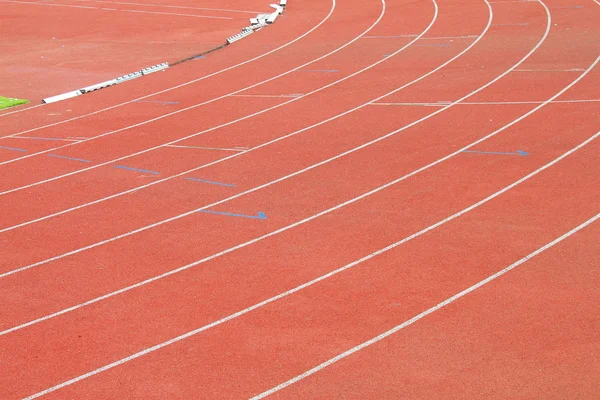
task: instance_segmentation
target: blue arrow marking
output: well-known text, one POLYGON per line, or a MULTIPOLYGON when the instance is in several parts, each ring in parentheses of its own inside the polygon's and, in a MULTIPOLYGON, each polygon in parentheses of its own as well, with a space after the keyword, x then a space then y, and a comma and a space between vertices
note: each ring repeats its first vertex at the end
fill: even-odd
POLYGON ((124 166, 115 166, 115 168, 120 169, 139 172, 143 173, 147 173, 155 175, 159 175, 159 173, 154 171, 147 170, 135 168, 124 166))
POLYGON ((485 154, 506 155, 510 155, 527 156, 530 154, 526 152, 521 150, 517 150, 514 152, 489 152, 485 151, 467 150, 461 151, 465 153, 485 154))
POLYGON ((187 180, 193 181, 210 184, 214 185, 218 185, 222 186, 231 187, 235 188, 236 186, 232 184, 223 183, 219 182, 210 181, 196 178, 184 178, 187 180))
POLYGON ((219 212, 208 210, 198 210, 197 212, 209 213, 212 214, 228 216, 235 217, 240 217, 254 219, 266 220, 267 216, 262 212, 260 212, 255 216, 240 214, 236 214, 224 212, 219 212))
POLYGON ((4 149, 14 151, 23 152, 27 152, 27 150, 18 148, 14 148, 10 147, 0 146, 1 149, 4 149))
POLYGON ((47 154, 47 156, 57 158, 80 162, 89 163, 92 161, 88 160, 78 158, 74 158, 65 156, 61 156, 56 154, 47 154))

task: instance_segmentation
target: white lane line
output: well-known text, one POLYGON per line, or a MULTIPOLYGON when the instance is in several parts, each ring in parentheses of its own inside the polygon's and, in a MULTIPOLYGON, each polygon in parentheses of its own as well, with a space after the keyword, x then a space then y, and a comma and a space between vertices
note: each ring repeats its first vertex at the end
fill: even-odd
POLYGON ((231 148, 211 147, 191 146, 170 145, 164 147, 179 148, 193 149, 210 150, 230 151, 241 152, 248 151, 249 149, 250 148, 243 147, 231 148))
MULTIPOLYGON (((416 233, 353 262, 294 288, 263 301, 209 324, 133 354, 129 356, 69 380, 28 397, 24 400, 34 399, 103 372, 190 337, 243 315, 295 293, 356 266, 422 235, 452 220, 457 218, 497 197, 550 167, 584 146, 599 136, 599 132, 581 144, 547 164, 508 186, 475 204, 436 223, 416 233)), ((266 392, 270 394, 301 379, 297 377, 266 392)), ((487 278, 483 284, 492 279, 487 278)), ((475 285, 472 290, 480 286, 475 285)))
POLYGON ((221 19, 232 20, 232 17, 216 16, 210 16, 189 14, 175 13, 161 12, 157 12, 138 10, 126 10, 110 8, 106 8, 86 6, 70 5, 66 4, 54 3, 47 3, 26 1, 8 0, 0 0, 0 2, 9 3, 23 4, 30 5, 36 5, 58 7, 63 7, 81 9, 89 9, 105 11, 139 12, 137 13, 155 14, 192 17, 211 19, 221 19))
MULTIPOLYGON (((243 10, 225 9, 217 8, 195 7, 187 6, 169 5, 149 4, 145 3, 129 2, 120 2, 100 0, 75 0, 81 2, 85 2, 104 3, 126 5, 132 5, 150 7, 167 8, 184 9, 188 9, 208 11, 217 11, 237 13, 258 14, 262 13, 259 11, 249 11, 243 10)), ((48 1, 54 1, 50 0, 48 1)))
MULTIPOLYGON (((215 19, 232 20, 235 19, 231 17, 217 16, 208 16, 204 15, 186 14, 178 13, 160 12, 140 10, 134 10, 126 9, 124 10, 115 10, 117 11, 137 13, 151 14, 164 15, 181 16, 201 18, 208 19, 215 19)), ((104 8, 101 10, 109 10, 104 8)))
MULTIPOLYGON (((110 242, 160 225, 193 214, 195 210, 170 218, 125 234, 121 236, 115 237, 48 259, 0 274, 0 278, 51 262, 110 242)), ((549 32, 550 26, 550 15, 546 7, 547 17, 547 28, 544 35, 535 47, 522 59, 498 77, 454 103, 447 106, 448 108, 488 87, 517 67, 529 57, 545 40, 549 32)), ((426 77, 447 65, 464 54, 482 38, 488 30, 492 20, 492 11, 488 4, 489 14, 490 12, 488 23, 480 37, 460 53, 437 68, 417 79, 380 97, 380 99, 398 91, 426 77)), ((143 187, 138 187, 112 196, 66 210, 44 217, 0 230, 1 233, 10 230, 46 219, 94 204, 131 192, 141 189, 143 187)), ((324 121, 255 147, 249 150, 250 151, 260 148, 313 128, 338 118, 355 111, 369 104, 369 101, 360 106, 350 110, 324 121)), ((442 109, 422 118, 407 126, 376 140, 342 154, 340 157, 367 146, 419 123, 431 117, 444 110, 442 109)), ((195 171, 240 155, 236 154, 193 169, 168 178, 163 179, 163 181, 195 171)), ((253 191, 277 182, 277 181, 260 186, 249 191, 221 201, 224 202, 253 191)), ((279 179, 281 180, 289 178, 298 173, 295 173, 279 179)), ((434 1, 436 8, 436 13, 431 24, 435 21, 437 14, 437 5, 434 1)), ((299 172, 300 173, 319 165, 315 165, 299 172)), ((321 162, 324 163, 329 162, 337 157, 321 162)), ((205 207, 207 208, 221 203, 215 203, 205 207)), ((422 33, 426 33, 429 27, 422 33)), ((147 187, 153 183, 144 186, 147 187)))
MULTIPOLYGON (((115 198, 168 180, 173 179, 228 160, 242 154, 241 153, 219 159, 214 161, 169 177, 165 178, 103 198, 77 206, 49 215, 32 220, 16 225, 0 229, 0 233, 12 230, 47 219, 115 198)), ((318 123, 264 143, 248 150, 247 152, 259 149, 309 130, 355 111, 369 104, 369 101, 360 106, 318 123)), ((478 39, 456 56, 436 68, 428 73, 378 98, 379 99, 403 89, 423 79, 439 70, 461 56, 477 43, 481 39, 478 39)), ((313 94, 353 77, 385 61, 381 60, 369 66, 346 77, 315 90, 305 95, 306 96, 313 94)), ((232 124, 278 107, 289 102, 285 102, 281 104, 251 115, 230 122, 220 127, 232 124)), ((429 25, 420 35, 424 35, 433 25, 437 18, 438 12, 437 4, 433 1, 435 11, 432 19, 429 25)), ((416 37, 413 41, 396 51, 393 55, 398 54, 416 41, 420 37, 416 37)), ((482 37, 488 29, 492 17, 491 10, 489 6, 490 14, 488 24, 481 36, 482 37)), ((172 146, 171 143, 162 147, 172 146)), ((0 274, 1 279, 5 274, 0 274)), ((364 34, 372 28, 370 28, 362 34, 364 34)), ((9 274, 14 273, 14 271, 6 273, 9 274)), ((358 40, 360 36, 353 40, 358 40)), ((378 23, 376 22, 372 27, 378 23)))
MULTIPOLYGON (((142 189, 146 187, 166 181, 219 163, 240 155, 236 154, 212 162, 157 181, 100 199, 78 206, 16 225, 0 229, 0 233, 12 230, 70 212, 142 189)), ((423 79, 447 65, 464 54, 482 38, 489 28, 492 18, 492 10, 488 4, 490 14, 488 24, 478 39, 456 56, 443 64, 437 68, 407 84, 371 101, 377 101, 389 95, 397 92, 423 79)), ((60 258, 72 255, 112 241, 121 238, 117 237, 103 242, 99 242, 95 244, 58 256, 0 274, 0 278, 54 261, 60 258)), ((284 136, 262 144, 248 150, 248 152, 258 149, 288 138, 346 115, 370 104, 370 101, 360 106, 328 119, 321 122, 284 136)), ((550 14, 546 7, 547 19, 547 27, 544 35, 537 45, 521 60, 511 68, 518 67, 523 62, 541 45, 548 35, 550 27, 550 14)), ((449 103, 448 107, 458 104, 461 101, 493 84, 511 71, 510 69, 505 72, 490 82, 464 98, 454 103, 449 103)), ((146 227, 149 228, 160 225, 190 214, 192 211, 146 227)), ((439 113, 435 112, 415 122, 417 123, 421 122, 439 113)), ((437 10, 432 22, 436 20, 437 10)), ((425 34, 429 28, 420 34, 425 34)), ((132 230, 131 234, 139 232, 132 230)), ((401 49, 398 52, 407 47, 406 46, 401 49)))
POLYGON ((566 239, 598 220, 600 217, 599 213, 566 233, 505 268, 434 306, 393 328, 334 357, 311 369, 277 386, 251 398, 251 400, 257 400, 262 399, 306 378, 341 360, 365 348, 378 342, 403 329, 413 324, 423 318, 443 308, 468 294, 493 281, 528 261, 566 239))
MULTIPOLYGON (((5 330, 0 333, 0 337, 7 334, 65 314, 121 294, 181 272, 258 242, 299 226, 361 200, 367 197, 384 190, 449 159, 469 149, 494 136, 533 114, 545 105, 545 103, 519 117, 503 127, 472 143, 444 157, 388 183, 335 206, 331 208, 264 235, 209 256, 197 261, 118 290, 62 310, 5 330)), ((578 146, 520 180, 483 200, 482 202, 476 203, 475 207, 488 201, 532 176, 548 168, 590 142, 598 136, 600 132, 578 146)), ((236 195, 190 212, 185 214, 190 215, 200 210, 204 210, 255 191, 317 167, 330 161, 330 159, 269 183, 236 195)), ((560 96, 586 75, 582 75, 554 96, 560 96)), ((42 262, 53 261, 71 255, 67 253, 66 255, 56 257, 42 262)), ((21 271, 15 270, 0 276, 0 278, 21 271)), ((587 72, 589 72, 600 61, 599 57, 587 72)), ((461 210, 456 216, 463 215, 461 210)), ((343 154, 332 159, 341 158, 343 154)), ((149 229, 145 227, 137 231, 149 229)), ((472 210, 473 206, 464 211, 472 210)), ((174 217, 169 220, 179 219, 174 217)), ((431 229, 427 228, 423 233, 431 229)), ((124 234, 120 237, 129 236, 124 234)), ((107 241, 117 240, 114 238, 107 241)), ((357 151, 353 150, 346 153, 357 151)), ((31 266, 40 265, 39 263, 31 266)))
MULTIPOLYGON (((545 103, 542 101, 499 101, 495 102, 463 102, 459 105, 529 105, 540 104, 545 103)), ((370 103, 370 105, 379 106, 419 106, 438 107, 442 107, 446 106, 449 102, 439 102, 437 103, 370 103)), ((569 103, 577 103, 600 102, 600 99, 577 99, 573 100, 556 100, 551 102, 552 104, 569 103)))
MULTIPOLYGON (((281 50, 302 39, 317 29, 327 21, 329 20, 336 7, 336 0, 332 0, 332 6, 328 14, 316 25, 300 36, 274 49, 253 58, 195 79, 173 86, 169 88, 136 98, 85 114, 60 121, 48 124, 6 136, 0 138, 1 139, 13 136, 32 132, 50 127, 52 127, 98 114, 149 98, 155 96, 187 86, 191 85, 204 80, 223 73, 240 67, 253 62, 281 50)), ((1 114, 0 117, 9 114, 1 114)), ((25 108, 23 111, 29 110, 25 108)), ((94 139, 95 137, 89 138, 94 139)))
MULTIPOLYGON (((402 177, 329 209, 275 231, 223 251, 188 265, 167 272, 130 286, 74 306, 9 329, 1 332, 0 336, 67 313, 161 279, 188 269, 264 239, 275 235, 298 226, 376 193, 449 159, 478 144, 526 118, 545 105, 540 105, 496 131, 452 153, 402 177)), ((195 213, 200 210, 207 209, 261 189, 303 173, 359 150, 393 135, 408 128, 410 126, 415 125, 420 121, 416 121, 411 124, 358 147, 286 176, 203 207, 139 229, 71 252, 2 274, 0 278, 81 252, 157 226, 195 213)), ((600 59, 600 58, 583 74, 554 96, 558 97, 587 74, 600 59)), ((465 96, 462 100, 471 96, 486 87, 493 84, 495 80, 502 79, 502 74, 487 84, 465 96)), ((538 47, 542 44, 549 31, 551 21, 549 11, 541 1, 540 3, 546 8, 548 19, 548 24, 545 37, 538 42, 538 47)), ((490 17, 488 23, 481 37, 488 31, 492 18, 492 10, 489 6, 490 17)), ((527 55, 511 68, 515 68, 535 51, 535 47, 527 55)), ((441 109, 432 114, 441 113, 441 109)), ((510 73, 509 68, 504 74, 510 73)))
MULTIPOLYGON (((189 170, 158 180, 112 195, 42 217, 11 226, 0 229, 0 233, 6 232, 12 230, 77 210, 143 189, 159 183, 174 179, 210 166, 226 161, 239 155, 237 154, 231 156, 225 157, 189 170)), ((247 150, 246 152, 250 152, 286 139, 336 119, 353 112, 369 104, 369 101, 360 106, 318 123, 264 143, 247 150)), ((432 71, 378 98, 379 99, 403 89, 427 77, 447 65, 467 52, 480 39, 478 39, 456 56, 438 67, 432 71)), ((377 65, 384 61, 379 61, 353 74, 315 90, 305 95, 307 96, 325 89, 361 73, 377 65)), ((435 11, 432 19, 429 25, 421 34, 408 44, 396 51, 395 55, 407 48, 432 27, 437 18, 438 13, 437 4, 433 1, 435 11)), ((44 261, 18 269, 21 271, 36 266, 41 265, 46 262, 44 261)), ((17 269, 4 274, 0 274, 0 278, 18 272, 17 269)), ((235 123, 258 114, 256 113, 227 124, 235 123)), ((490 9, 490 15, 488 25, 481 35, 483 37, 488 28, 492 17, 490 9)), ((378 23, 376 22, 372 27, 363 32, 363 35, 378 23)), ((264 112, 277 107, 277 106, 261 111, 264 112)), ((360 39, 360 35, 354 39, 356 40, 360 39)))
MULTIPOLYGON (((15 110, 9 112, 5 112, 0 114, 0 117, 4 117, 5 116, 14 114, 33 109, 43 106, 45 104, 39 104, 28 107, 24 107, 15 109, 15 110)), ((1 140, 3 138, 1 137, 0 137, 1 140)))
MULTIPOLYGON (((387 60, 383 59, 347 76, 339 80, 312 91, 302 97, 296 97, 289 100, 246 116, 228 122, 175 140, 115 159, 100 163, 90 167, 77 170, 58 176, 15 188, 0 192, 0 195, 3 195, 57 180, 107 165, 142 154, 156 150, 166 146, 178 143, 186 140, 236 123, 284 106, 307 96, 321 91, 353 77, 387 60)), ((206 102, 173 112, 167 115, 172 115, 205 104, 239 93, 291 73, 308 65, 327 57, 332 54, 337 52, 350 45, 360 38, 360 35, 351 41, 329 53, 277 76, 237 91, 206 102)), ((132 126, 129 126, 76 143, 72 143, 31 154, 31 156, 48 153, 49 152, 87 142, 92 139, 102 137, 131 128, 132 126)), ((403 51, 416 41, 417 37, 403 47, 395 52, 392 56, 397 54, 403 51)), ((154 121, 164 118, 165 115, 134 125, 133 126, 141 126, 154 121)), ((22 157, 0 162, 0 166, 6 164, 29 157, 22 157)), ((385 2, 382 0, 384 6, 378 20, 371 26, 375 26, 380 21, 384 14, 385 10, 385 2)), ((437 16, 437 8, 434 15, 437 16)))
MULTIPOLYGON (((224 161, 228 160, 241 154, 234 154, 234 155, 222 158, 212 162, 156 181, 109 196, 78 206, 74 207, 49 215, 6 228, 0 229, 0 233, 12 230, 37 222, 73 211, 117 197, 140 190, 149 186, 182 176, 224 161)), ((386 5, 385 0, 381 0, 382 6, 380 17, 365 31, 343 46, 333 51, 331 54, 353 43, 376 26, 380 22, 384 15, 386 10, 386 5)), ((383 61, 379 61, 346 77, 324 86, 307 94, 308 95, 318 92, 366 71, 382 62, 383 61)), ((275 139, 254 147, 248 151, 256 150, 258 149, 295 135, 321 124, 321 123, 312 126, 275 139)), ((425 34, 433 25, 437 18, 437 4, 432 0, 435 10, 434 14, 430 23, 421 34, 425 34)), ((397 54, 409 47, 410 42, 395 53, 397 54)), ((260 113, 260 112, 241 118, 243 119, 249 118, 260 113)), ((161 147, 173 146, 173 144, 168 144, 161 147)), ((262 111, 264 112, 274 108, 274 107, 262 111)), ((0 278, 6 276, 0 274, 0 278)), ((338 117, 343 115, 341 113, 338 117)), ((239 121, 237 120, 231 123, 239 121)), ((297 67, 302 68, 303 66, 297 67)))

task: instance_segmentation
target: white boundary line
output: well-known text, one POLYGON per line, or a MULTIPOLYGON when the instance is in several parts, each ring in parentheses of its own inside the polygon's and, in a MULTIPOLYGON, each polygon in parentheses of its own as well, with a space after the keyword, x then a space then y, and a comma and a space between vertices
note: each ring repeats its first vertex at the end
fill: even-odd
MULTIPOLYGON (((236 123, 273 110, 284 106, 308 96, 326 89, 351 78, 372 68, 386 61, 391 57, 403 51, 415 42, 419 38, 417 37, 388 57, 380 60, 373 64, 336 81, 312 91, 302 96, 292 98, 289 100, 245 116, 172 141, 121 157, 94 165, 90 167, 77 170, 58 176, 0 192, 0 196, 21 190, 57 180, 91 170, 142 154, 181 142, 186 140, 236 123)), ((75 143, 71 143, 6 161, 0 163, 0 165, 8 164, 23 159, 79 144, 94 139, 146 124, 180 112, 219 100, 260 85, 296 71, 308 65, 318 61, 350 45, 361 37, 360 35, 351 41, 329 53, 305 64, 299 66, 280 75, 229 94, 187 108, 124 128, 113 131, 75 143)), ((411 82, 411 84, 417 82, 420 78, 411 82)))
MULTIPOLYGON (((298 226, 376 193, 434 166, 491 137, 531 115, 546 104, 537 107, 494 132, 461 149, 391 182, 331 208, 272 232, 207 257, 198 261, 145 280, 102 296, 20 325, 0 332, 1 336, 92 304, 180 272, 270 237, 298 226)), ((209 205, 180 215, 98 243, 2 274, 0 278, 81 252, 119 239, 192 214, 200 210, 206 209, 264 188, 325 164, 366 147, 371 144, 382 140, 408 128, 403 127, 382 137, 341 154, 291 174, 209 205)), ((568 90, 580 80, 600 61, 600 56, 588 70, 548 101, 552 100, 568 90)), ((540 41, 537 47, 541 45, 547 36, 551 24, 550 13, 545 5, 540 1, 547 13, 548 19, 546 34, 540 41)), ((537 50, 533 48, 521 61, 510 68, 515 68, 537 50)), ((492 20, 492 10, 489 6, 490 16, 488 24, 481 37, 488 29, 492 20)), ((491 82, 463 98, 470 97, 491 83, 491 82)))
MULTIPOLYGON (((599 132, 581 144, 508 186, 473 205, 458 212, 416 233, 340 268, 287 291, 204 326, 126 357, 97 369, 30 396, 24 400, 29 400, 37 398, 123 364, 217 326, 295 293, 356 266, 422 235, 486 203, 552 166, 598 137, 599 132)), ((412 319, 400 326, 404 327, 443 306, 472 291, 506 272, 534 256, 530 255, 504 270, 462 292, 437 306, 431 309, 412 319)), ((367 345, 362 344, 353 351, 349 350, 343 357, 339 356, 313 369, 302 375, 284 383, 256 397, 258 399, 281 389, 352 353, 367 345)), ((386 337, 381 335, 367 343, 371 344, 386 337)), ((402 328, 395 327, 391 332, 386 336, 402 328)), ((599 215, 588 221, 587 224, 593 222, 599 215)), ((583 228, 584 224, 575 230, 583 228)))
MULTIPOLYGON (((177 178, 190 173, 230 159, 241 154, 225 157, 166 178, 158 180, 109 196, 55 213, 16 225, 0 229, 1 233, 21 227, 73 211, 139 190, 168 180, 177 178)), ((259 112, 211 129, 216 129, 220 127, 235 123, 273 109, 291 102, 303 97, 313 94, 337 84, 368 70, 385 61, 384 59, 368 66, 348 76, 299 97, 295 97, 291 100, 259 112)), ((278 138, 246 150, 244 153, 258 149, 288 138, 359 109, 357 108, 338 115, 333 118, 278 138)), ((412 41, 397 51, 392 55, 396 55, 407 48, 432 27, 437 18, 438 9, 434 0, 434 14, 432 20, 425 30, 412 41)), ((468 50, 475 42, 471 46, 464 50, 457 56, 436 69, 425 75, 408 83, 395 92, 417 82, 441 68, 468 50)), ((385 1, 381 0, 384 8, 380 17, 372 26, 354 39, 346 44, 345 46, 349 45, 365 34, 378 24, 385 11, 385 1)), ((174 147, 174 145, 169 143, 161 147, 174 147)), ((367 102, 360 107, 370 104, 367 102)), ((176 143, 180 140, 173 142, 171 143, 176 143)), ((0 194, 1 195, 6 194, 7 192, 0 194)))
MULTIPOLYGON (((540 106, 519 117, 503 127, 472 143, 444 157, 388 183, 328 209, 279 229, 235 246, 197 261, 118 290, 76 305, 5 330, 0 332, 1 336, 67 313, 104 300, 173 275, 253 244, 311 221, 384 190, 419 173, 445 161, 482 142, 512 126, 533 114, 545 105, 540 106)), ((71 255, 129 235, 124 234, 118 237, 72 252, 0 275, 0 278, 27 269, 71 255)), ((213 206, 273 184, 272 182, 260 187, 232 196, 228 199, 223 200, 185 214, 190 215, 198 211, 213 207, 213 206)), ((561 90, 556 96, 560 96, 581 79, 600 61, 600 56, 593 65, 587 71, 569 85, 561 90)), ((290 175, 293 176, 314 168, 319 165, 315 165, 290 175)), ((551 163, 541 168, 538 172, 549 167, 562 158, 560 157, 551 163)), ((499 194, 494 194, 482 202, 485 202, 499 194)), ((590 141, 597 138, 598 133, 588 140, 590 141)), ((150 228, 146 227, 140 229, 135 233, 150 228)), ((564 157, 572 153, 566 152, 564 157)), ((291 177, 287 176, 278 181, 291 177)), ((582 146, 588 143, 586 140, 582 146)), ((178 219, 178 216, 170 220, 178 219)), ((576 151, 577 148, 570 152, 576 151)))
MULTIPOLYGON (((505 268, 434 306, 393 328, 336 356, 313 368, 277 386, 251 398, 251 400, 257 400, 262 399, 306 378, 341 360, 371 345, 376 343, 401 330, 413 324, 423 318, 463 297, 468 294, 493 281, 521 265, 588 226, 600 218, 600 213, 599 213, 566 233, 526 256, 505 268)), ((598 132, 595 136, 594 137, 598 136, 598 132)))
MULTIPOLYGON (((232 155, 172 176, 159 180, 106 197, 45 216, 18 224, 0 229, 0 233, 6 232, 15 229, 74 211, 118 197, 172 179, 176 178, 227 160, 245 153, 256 150, 313 128, 350 113, 372 103, 368 101, 361 106, 316 124, 284 136, 262 144, 238 154, 232 155)), ((478 39, 456 56, 432 71, 417 79, 378 98, 372 101, 376 101, 389 95, 395 93, 433 73, 450 63, 468 51, 471 47, 475 45, 486 32, 488 28, 486 28, 482 33, 478 39)), ((0 275, 0 279, 11 274, 43 264, 46 260, 4 273, 0 275)), ((508 71, 483 87, 479 89, 479 91, 490 85, 510 71, 510 68, 508 71)), ((546 33, 538 45, 546 39, 549 28, 549 21, 548 23, 546 33)), ((414 39, 413 42, 426 33, 429 27, 414 39)), ((434 113, 428 116, 416 122, 420 122, 436 114, 434 113)), ((448 104, 444 109, 457 104, 460 100, 452 104, 448 104)), ((517 66, 525 60, 531 54, 529 54, 517 64, 517 66)), ((490 25, 492 12, 490 7, 490 21, 488 21, 488 26, 490 25)), ((173 218, 189 215, 189 212, 173 218)), ((434 15, 434 19, 430 25, 438 18, 434 15)), ((398 52, 407 47, 406 46, 401 49, 398 52)), ((165 223, 171 220, 166 220, 165 223)), ((48 260, 55 260, 53 258, 48 260)), ((477 91, 471 94, 477 93, 477 91)))
MULTIPOLYGON (((540 47, 547 37, 551 23, 549 10, 540 2, 547 12, 547 25, 545 33, 538 43, 526 56, 502 74, 473 92, 441 109, 395 131, 336 156, 286 176, 206 206, 200 209, 208 208, 220 204, 295 176, 375 143, 422 122, 484 89, 499 80, 523 62, 540 47)), ((99 246, 106 244, 124 237, 144 231, 195 213, 196 209, 176 216, 103 241, 44 260, 0 274, 1 278, 69 256, 99 246)), ((288 137, 313 128, 352 112, 369 104, 368 102, 358 107, 319 123, 288 135, 263 144, 249 150, 245 153, 284 139, 288 137)), ((491 7, 488 5, 490 16, 486 27, 478 39, 456 56, 440 66, 419 78, 415 81, 420 80, 440 69, 465 53, 483 37, 489 28, 493 16, 491 7)), ((77 209, 77 207, 48 216, 11 227, 5 228, 2 232, 13 229, 77 209)), ((235 154, 206 165, 204 167, 241 155, 235 154)), ((380 97, 380 99, 400 90, 412 83, 410 83, 380 97)), ((85 206, 103 201, 107 198, 83 205, 85 206)), ((142 187, 131 189, 127 192, 138 190, 142 187)), ((145 185, 145 187, 160 182, 159 181, 145 185)), ((466 148, 473 146, 480 142, 477 141, 466 148)), ((534 108, 533 112, 543 106, 534 108)), ((490 137, 500 131, 495 131, 490 137)), ((115 197, 122 194, 116 194, 111 197, 115 197)), ((180 175, 191 172, 187 171, 180 175)), ((197 170, 203 167, 193 169, 197 170)), ((453 153, 452 156, 458 153, 453 153)))
POLYGON ((113 4, 126 5, 132 5, 148 7, 168 8, 185 9, 190 9, 208 11, 219 11, 236 13, 257 14, 262 13, 259 11, 251 11, 239 10, 227 9, 213 8, 195 7, 187 6, 167 5, 149 4, 145 3, 129 2, 105 1, 106 0, 76 0, 74 1, 82 2, 105 3, 113 4))
MULTIPOLYGON (((8 231, 73 211, 139 190, 168 180, 177 178, 190 173, 228 160, 251 151, 253 151, 296 135, 313 128, 348 114, 368 105, 370 101, 360 106, 310 126, 264 143, 240 153, 225 157, 189 170, 143 185, 109 196, 55 213, 19 224, 0 229, 0 233, 8 231)), ((210 129, 199 133, 200 134, 241 121, 271 110, 326 89, 366 71, 385 61, 391 57, 388 57, 366 67, 354 73, 299 97, 295 97, 288 101, 247 116, 210 129)), ((481 36, 459 54, 428 73, 372 101, 375 101, 405 88, 421 80, 447 65, 467 52, 470 48, 476 44, 485 33, 489 27, 489 23, 481 36)), ((437 4, 433 1, 435 11, 432 19, 427 28, 410 42, 391 55, 396 55, 407 48, 428 31, 433 25, 437 18, 438 12, 437 4)), ((373 26, 347 44, 348 45, 359 39, 378 23, 379 19, 373 26)), ((171 147, 181 139, 161 146, 159 147, 171 147)), ((6 194, 16 190, 12 190, 7 192, 0 192, 0 195, 6 194)), ((0 279, 5 275, 0 274, 0 279)), ((385 9, 385 1, 382 1, 385 9)))
MULTIPOLYGON (((332 0, 332 6, 328 14, 319 23, 303 34, 288 42, 274 49, 253 58, 195 79, 173 86, 169 88, 136 98, 111 106, 85 114, 41 126, 6 136, 0 137, 2 139, 59 125, 91 116, 142 100, 190 85, 245 65, 267 56, 289 46, 305 37, 317 29, 328 20, 329 20, 336 7, 336 0, 332 0)), ((14 113, 28 110, 35 107, 28 108, 13 112, 14 113)), ((0 114, 0 118, 10 114, 0 114)), ((42 103, 40 106, 46 105, 42 103)), ((171 115, 170 113, 165 115, 171 115)))
MULTIPOLYGON (((14 107, 16 109, 11 111, 2 113, 0 110, 0 117, 2 117, 8 115, 19 113, 24 111, 37 108, 42 106, 45 104, 38 104, 34 105, 28 104, 31 106, 27 107, 23 107, 19 108, 18 106, 14 107)), ((0 137, 1 140, 4 137, 0 137)), ((5 110, 9 110, 10 108, 9 109, 5 109, 5 110)))
POLYGON ((29 1, 7 0, 0 0, 0 2, 5 3, 10 3, 30 5, 73 8, 78 9, 88 9, 104 11, 131 12, 150 14, 168 15, 175 16, 181 16, 201 18, 210 19, 233 20, 234 18, 230 17, 218 16, 212 16, 189 14, 162 12, 147 11, 145 10, 136 10, 120 9, 86 6, 70 5, 58 3, 46 3, 29 1))

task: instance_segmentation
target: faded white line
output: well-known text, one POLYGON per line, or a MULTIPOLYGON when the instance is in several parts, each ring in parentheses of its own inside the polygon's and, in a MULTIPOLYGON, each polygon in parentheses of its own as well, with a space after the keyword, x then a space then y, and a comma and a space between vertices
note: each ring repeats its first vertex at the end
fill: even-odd
POLYGON ((559 243, 593 223, 600 218, 600 213, 596 215, 573 229, 505 268, 434 306, 393 328, 336 356, 313 368, 277 386, 251 398, 251 400, 257 400, 262 399, 304 379, 351 355, 390 336, 438 310, 443 308, 468 294, 493 281, 528 261, 559 243))

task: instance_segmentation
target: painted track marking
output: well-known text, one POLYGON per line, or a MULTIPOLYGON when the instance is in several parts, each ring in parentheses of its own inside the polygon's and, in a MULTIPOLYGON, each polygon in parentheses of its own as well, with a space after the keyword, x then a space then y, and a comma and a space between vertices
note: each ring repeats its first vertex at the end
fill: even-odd
POLYGON ((277 386, 251 398, 251 400, 257 400, 262 399, 306 378, 339 361, 371 345, 376 343, 401 330, 411 325, 438 310, 443 308, 470 293, 502 276, 559 243, 593 223, 600 218, 600 213, 599 213, 573 229, 505 268, 434 306, 393 328, 336 356, 313 368, 277 386))
MULTIPOLYGON (((276 48, 265 53, 229 67, 217 71, 201 77, 155 92, 142 96, 108 107, 75 117, 53 123, 47 124, 42 126, 6 136, 0 138, 1 139, 35 131, 63 124, 114 109, 142 100, 193 84, 234 69, 238 68, 274 53, 298 41, 311 33, 325 23, 332 15, 336 7, 336 0, 332 0, 332 6, 329 12, 319 23, 303 34, 292 40, 276 48)), ((26 111, 36 107, 31 107, 14 112, 26 111)), ((0 118, 4 116, 12 113, 0 114, 0 118)))
MULTIPOLYGON (((209 324, 169 340, 148 348, 109 364, 27 397, 25 400, 32 400, 113 368, 193 336, 214 327, 239 317, 261 307, 293 294, 369 260, 440 226, 486 203, 552 166, 600 136, 600 131, 594 136, 545 165, 508 186, 475 204, 454 214, 449 217, 414 234, 329 273, 275 296, 209 324)), ((533 253, 507 268, 454 296, 437 306, 410 320, 388 332, 368 342, 380 340, 405 326, 410 324, 430 313, 459 298, 507 272, 553 245, 593 222, 600 217, 599 213, 595 217, 533 253)), ((264 393, 271 394, 303 378, 295 378, 276 387, 264 393)), ((309 372, 315 370, 311 374, 336 361, 323 363, 329 363, 323 367, 319 366, 309 372)), ((311 375, 306 373, 300 376, 304 377, 311 375)), ((352 353, 358 351, 361 347, 356 349, 352 353)))
MULTIPOLYGON (((600 62, 600 56, 584 73, 552 97, 546 103, 535 108, 501 128, 454 152, 423 167, 386 184, 336 206, 307 218, 259 237, 207 257, 198 261, 164 273, 146 280, 85 302, 80 304, 0 332, 0 336, 67 313, 86 306, 126 292, 191 268, 262 240, 293 228, 353 203, 385 189, 449 159, 469 148, 484 141, 533 114, 548 103, 564 93, 578 82, 600 62)), ((121 237, 117 237, 60 256, 5 273, 0 278, 30 268, 52 261, 116 240, 121 237)), ((223 200, 182 215, 190 215, 200 210, 206 209, 273 184, 274 182, 266 184, 223 200)), ((319 165, 314 165, 304 170, 298 171, 290 176, 297 175, 303 172, 315 168, 319 165)), ((136 233, 158 225, 154 224, 143 228, 137 229, 136 233)), ((182 217, 178 216, 164 221, 171 221, 182 217)), ((279 181, 289 178, 289 176, 278 179, 279 181)), ((318 164, 320 165, 330 161, 326 161, 318 164)), ((128 236, 129 234, 120 235, 123 237, 128 236)), ((339 158, 343 155, 339 155, 334 158, 339 158)))

